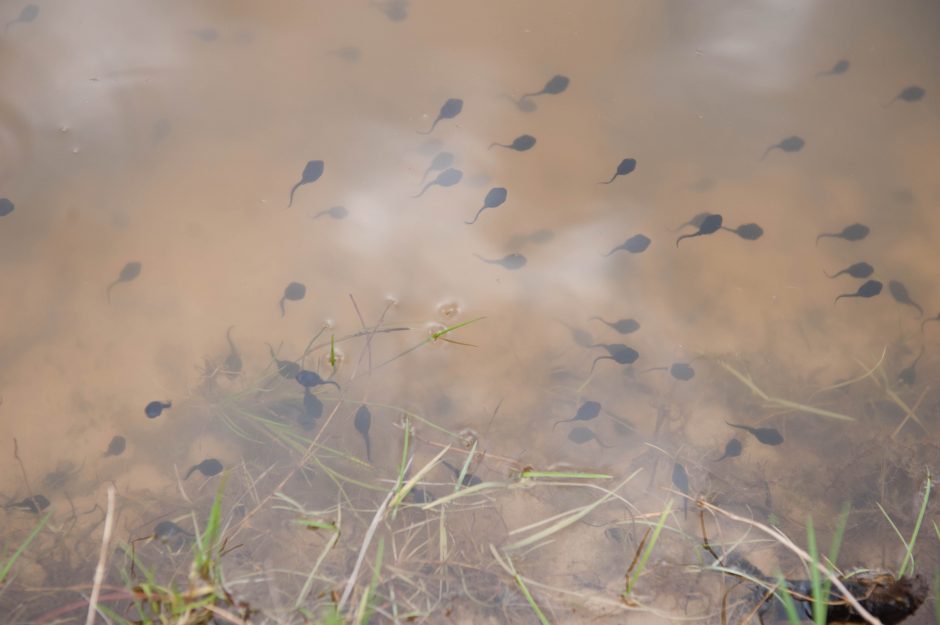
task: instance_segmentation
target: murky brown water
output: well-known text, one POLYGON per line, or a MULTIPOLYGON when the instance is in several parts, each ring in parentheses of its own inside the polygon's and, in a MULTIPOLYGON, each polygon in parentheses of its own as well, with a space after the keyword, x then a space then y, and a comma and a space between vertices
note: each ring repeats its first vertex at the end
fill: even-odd
MULTIPOLYGON (((475 439, 474 472, 486 481, 512 480, 524 466, 602 471, 608 489, 639 468, 620 496, 536 549, 512 555, 553 621, 718 619, 717 572, 700 572, 698 513, 673 515, 640 590, 646 610, 625 615, 617 594, 644 529, 674 494, 673 462, 687 469, 691 494, 780 527, 802 544, 809 513, 827 540, 842 502, 854 503, 841 565, 897 570, 904 550, 877 504, 910 536, 927 471, 940 473, 938 323, 920 324, 937 313, 940 132, 937 71, 940 12, 934 2, 755 2, 436 3, 420 2, 135 4, 42 2, 37 15, 10 1, 0 6, 7 27, 0 38, 0 194, 16 207, 0 221, 0 491, 12 502, 40 492, 51 500, 51 522, 17 565, 18 577, 0 596, 0 608, 25 624, 87 596, 98 551, 107 484, 118 491, 117 544, 148 536, 160 519, 203 523, 220 478, 184 474, 206 457, 229 468, 224 507, 231 542, 244 545, 227 556, 227 579, 273 622, 302 622, 297 606, 319 612, 345 585, 374 512, 399 474, 404 414, 416 428, 412 475, 449 444, 458 469, 475 439), (305 420, 301 386, 277 376, 268 343, 282 359, 297 360, 324 325, 303 365, 342 385, 316 387, 324 415, 305 420), (343 509, 343 537, 299 600, 298 594, 327 539, 292 524, 301 513, 274 492, 325 518, 343 509), (859 288, 865 279, 825 277, 862 260, 885 287, 878 297, 834 299, 859 288), (438 153, 452 152, 460 184, 423 189, 422 176, 438 153), (723 366, 751 376, 766 394, 853 418, 847 422, 760 400, 723 366), (678 227, 701 213, 721 214, 725 230, 680 241, 678 227), (768 446, 725 422, 778 429, 785 442, 768 446), (371 407, 371 465, 353 416, 362 404, 371 407), (815 239, 858 221, 871 229, 863 240, 815 239), (632 365, 613 362, 598 344, 626 344, 640 355, 632 365), (447 98, 462 98, 463 109, 424 137, 447 98), (507 188, 508 198, 468 226, 492 187, 507 188), (558 424, 588 400, 601 404, 596 419, 558 424), (310 160, 324 160, 323 176, 290 192, 310 160), (525 98, 557 74, 571 78, 563 92, 525 98), (607 253, 638 233, 652 240, 644 251, 607 253), (527 152, 491 147, 524 134, 537 138, 527 152), (888 293, 891 280, 902 282, 924 315, 888 293), (399 357, 437 329, 483 317, 399 357), (639 328, 625 336, 595 318, 637 320, 639 328), (140 275, 105 291, 130 261, 141 262, 140 275), (228 377, 229 328, 244 369, 228 377), (143 407, 153 400, 173 402, 157 419, 146 419, 143 407), (304 299, 279 303, 287 284, 305 284, 304 299), (657 368, 690 364, 695 376, 682 381, 657 368), (759 223, 761 237, 750 241, 726 230, 759 223), (715 462, 734 436, 743 442, 742 455, 715 462), (606 184, 624 158, 636 158, 636 170, 606 184), (115 434, 128 441, 120 456, 102 457, 115 434), (912 385, 897 379, 923 349, 912 385), (862 375, 881 362, 875 374, 841 389, 824 388, 862 375), (331 374, 330 336, 340 362, 331 374), (14 437, 29 485, 13 455, 14 437)), ((489 550, 518 540, 513 530, 598 499, 601 489, 548 486, 505 490, 424 511, 411 509, 383 524, 389 580, 375 618, 391 620, 396 600, 427 622, 531 622, 533 613, 489 550)), ((930 503, 916 551, 918 570, 928 574, 938 565, 937 503, 930 503)), ((139 546, 149 565, 186 578, 189 552, 173 555, 154 542, 139 546)), ((23 540, 37 517, 11 509, 1 512, 7 553, 23 540)), ((741 547, 764 567, 799 567, 768 544, 741 547)), ((453 475, 442 466, 429 472, 422 486, 439 497, 453 490, 453 475)), ((107 582, 122 586, 117 555, 107 582)))

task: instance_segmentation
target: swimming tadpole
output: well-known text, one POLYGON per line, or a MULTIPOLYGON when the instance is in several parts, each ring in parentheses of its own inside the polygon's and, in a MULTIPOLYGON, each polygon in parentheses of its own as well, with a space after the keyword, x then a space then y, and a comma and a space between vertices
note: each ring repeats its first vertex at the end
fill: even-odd
POLYGON ((677 489, 686 496, 683 500, 684 517, 687 517, 688 500, 688 496, 690 492, 688 475, 684 466, 675 461, 672 474, 672 482, 677 489))
POLYGON ((455 162, 455 156, 452 152, 440 152, 434 156, 430 164, 424 173, 419 184, 424 184, 427 177, 432 171, 442 171, 450 167, 455 162))
POLYGON ((753 223, 747 223, 734 228, 729 228, 722 226, 721 229, 732 232, 742 239, 752 241, 757 240, 763 236, 764 232, 763 228, 759 224, 753 223))
POLYGON ((719 214, 709 214, 702 222, 697 232, 689 234, 682 235, 676 239, 676 248, 679 244, 683 239, 715 234, 722 227, 723 217, 719 214))
POLYGON ((882 106, 886 108, 898 100, 910 103, 916 102, 924 98, 926 91, 921 87, 914 84, 903 89, 890 101, 882 106))
POLYGON ((909 366, 900 371, 898 375, 898 381, 908 386, 912 386, 916 380, 916 367, 924 352, 924 346, 921 345, 918 355, 909 366))
POLYGON ((450 187, 457 184, 462 180, 463 174, 461 170, 453 168, 448 168, 437 175, 435 179, 427 183, 417 195, 411 196, 414 198, 420 198, 432 186, 450 187))
POLYGON ((834 304, 843 298, 871 298, 880 294, 883 286, 881 282, 876 280, 868 280, 858 288, 855 293, 848 293, 837 296, 834 301, 834 304))
POLYGON ((492 149, 492 147, 500 147, 520 152, 527 151, 533 147, 534 147, 537 141, 535 137, 527 134, 524 134, 517 137, 509 144, 491 143, 488 149, 492 149))
POLYGON ((845 59, 841 59, 834 64, 831 69, 817 73, 815 77, 819 77, 833 75, 841 75, 846 73, 850 67, 850 62, 845 59))
POLYGON ((119 456, 125 451, 126 445, 126 440, 124 436, 116 435, 111 440, 108 445, 107 449, 103 455, 103 457, 108 457, 119 456))
POLYGON ((619 164, 613 176, 608 181, 601 181, 597 184, 610 184, 618 177, 627 175, 635 171, 638 162, 633 158, 624 158, 619 164))
POLYGON ((338 205, 320 211, 317 213, 311 216, 311 219, 318 219, 324 216, 327 216, 335 220, 342 220, 348 217, 349 211, 344 206, 338 205))
POLYGON ((9 215, 15 210, 15 206, 13 202, 7 198, 3 197, 5 198, 0 198, 0 217, 4 217, 9 215))
POLYGON ((311 160, 306 164, 299 181, 292 187, 290 192, 288 208, 292 206, 293 199, 295 191, 301 186, 315 182, 323 175, 325 166, 324 161, 320 160, 311 160))
POLYGON ((286 379, 294 379, 301 370, 301 368, 299 364, 293 361, 285 360, 279 360, 272 345, 268 344, 269 349, 272 359, 275 363, 280 376, 286 379))
POLYGON ((745 425, 735 424, 725 421, 725 423, 731 427, 746 431, 753 435, 759 442, 765 445, 774 446, 780 445, 784 442, 784 438, 777 429, 763 427, 757 428, 745 425))
POLYGON ((157 401, 150 401, 145 407, 145 414, 148 418, 153 419, 159 417, 163 411, 172 407, 172 402, 168 401, 167 402, 157 401))
POLYGON ((614 322, 609 322, 598 316, 593 316, 588 320, 598 320, 620 334, 625 335, 632 333, 640 329, 640 324, 635 319, 629 318, 620 319, 614 322))
POLYGON ((857 262, 839 271, 832 275, 824 274, 831 279, 843 275, 848 275, 852 277, 861 279, 870 277, 874 272, 873 266, 866 262, 857 262))
POLYGON ((656 367, 644 370, 645 372, 654 371, 668 371, 673 378, 679 381, 690 381, 695 375, 695 371, 689 363, 674 363, 668 367, 656 367))
POLYGON ((607 448, 613 448, 613 446, 604 444, 599 438, 593 430, 583 426, 578 426, 571 429, 568 434, 568 440, 576 444, 581 445, 594 440, 600 447, 607 448))
POLYGON ((816 244, 818 245, 819 240, 823 238, 837 238, 852 242, 863 240, 870 234, 870 228, 863 224, 859 223, 855 223, 845 227, 841 232, 820 233, 816 238, 816 244))
POLYGON ((21 500, 8 503, 3 505, 3 509, 9 509, 22 511, 37 514, 49 506, 50 502, 46 497, 40 494, 37 494, 31 497, 27 497, 21 500))
POLYGON ((506 200, 508 196, 508 192, 506 188, 500 187, 495 187, 490 189, 484 199, 483 205, 477 212, 472 221, 465 221, 465 224, 470 225, 474 224, 478 219, 480 215, 484 210, 501 206, 506 200))
POLYGON ((922 307, 912 299, 906 286, 898 280, 890 280, 888 283, 889 292, 894 300, 900 304, 909 306, 915 308, 919 313, 918 318, 923 317, 924 312, 922 307))
POLYGON ((334 385, 338 391, 341 391, 340 385, 336 382, 332 380, 325 380, 318 373, 308 370, 302 370, 295 375, 295 380, 302 386, 307 389, 322 385, 334 385))
POLYGON ((227 330, 226 334, 226 338, 229 345, 229 353, 226 357, 223 363, 223 373, 231 380, 237 377, 242 372, 243 363, 240 354, 231 337, 231 332, 234 326, 230 326, 227 330))
POLYGON ((458 98, 450 98, 443 104, 436 119, 433 122, 430 128, 427 132, 423 132, 419 131, 419 134, 431 134, 434 130, 437 124, 441 121, 455 118, 462 112, 463 104, 463 100, 458 98))
POLYGON ((547 81, 541 90, 537 92, 524 94, 521 99, 525 99, 544 95, 556 95, 566 91, 570 83, 570 79, 563 75, 555 75, 547 81))
POLYGON ((113 287, 119 284, 133 281, 140 275, 142 267, 141 263, 137 261, 132 261, 125 264, 121 270, 116 280, 109 284, 106 290, 106 297, 109 304, 111 303, 111 291, 113 287))
POLYGON ((10 20, 5 24, 4 31, 5 33, 12 25, 19 23, 23 24, 35 21, 39 15, 40 11, 39 5, 31 4, 26 4, 21 10, 18 16, 14 19, 10 20))
POLYGON ((593 400, 589 400, 582 403, 579 407, 574 416, 568 419, 557 421, 553 424, 553 430, 558 424, 567 422, 586 421, 593 420, 599 416, 601 408, 601 404, 593 400))
POLYGON ((279 306, 283 317, 285 316, 286 312, 284 304, 285 301, 300 301, 306 296, 306 288, 304 284, 297 282, 290 282, 285 288, 282 297, 279 302, 279 306))
POLYGON ((632 254, 638 254, 643 252, 648 248, 652 241, 646 236, 642 234, 636 234, 613 248, 602 256, 608 257, 621 250, 626 251, 632 254))
POLYGON ((639 353, 635 350, 623 344, 594 344, 589 347, 600 347, 604 349, 608 352, 609 356, 599 356, 592 362, 591 373, 592 373, 598 361, 603 360, 612 360, 616 363, 626 365, 632 364, 639 358, 639 353))
MULTIPOLYGON (((468 471, 464 476, 461 484, 465 487, 471 487, 482 483, 482 479, 468 471)), ((459 478, 461 471, 462 470, 446 461, 441 462, 453 473, 455 478, 459 478)))
POLYGON ((168 520, 164 520, 155 525, 152 537, 174 550, 182 549, 188 539, 194 537, 194 535, 184 530, 177 524, 168 520))
POLYGON ((324 404, 316 395, 311 392, 309 388, 305 388, 303 402, 304 411, 298 418, 299 424, 306 430, 311 430, 315 424, 316 420, 322 416, 324 409, 324 404))
POLYGON ((701 212, 696 215, 670 232, 678 232, 687 227, 691 226, 696 228, 700 228, 702 223, 711 213, 705 212, 701 212))
POLYGON ((367 407, 363 405, 356 411, 354 418, 354 426, 356 430, 363 438, 365 445, 367 458, 368 462, 372 463, 371 454, 370 430, 372 422, 372 417, 371 413, 367 407))
POLYGON ((209 458, 191 467, 185 475, 184 480, 188 479, 192 473, 197 471, 201 473, 206 477, 211 477, 217 475, 223 471, 223 465, 219 460, 214 458, 209 458))
POLYGON ((729 440, 725 447, 724 454, 715 460, 715 462, 719 462, 727 458, 731 458, 740 456, 742 452, 742 442, 736 438, 729 440))
POLYGON ((778 143, 770 146, 766 149, 760 160, 763 161, 770 152, 775 148, 787 153, 795 153, 801 151, 805 145, 805 141, 800 137, 795 135, 785 138, 778 143))
POLYGON ((491 264, 496 264, 501 266, 508 270, 519 270, 527 264, 527 260, 524 255, 517 253, 512 253, 498 259, 488 259, 478 254, 474 254, 477 258, 486 263, 491 264))

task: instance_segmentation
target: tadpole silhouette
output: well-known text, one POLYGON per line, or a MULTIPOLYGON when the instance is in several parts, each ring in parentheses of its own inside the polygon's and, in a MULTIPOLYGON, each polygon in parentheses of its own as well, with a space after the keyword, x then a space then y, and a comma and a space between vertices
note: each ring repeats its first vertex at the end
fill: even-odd
POLYGON ((500 206, 506 201, 508 194, 507 189, 502 187, 495 187, 490 189, 484 199, 483 205, 477 212, 472 221, 465 221, 465 224, 470 225, 474 224, 478 219, 481 213, 488 208, 495 208, 500 206))
POLYGON ((153 419, 159 417, 163 411, 172 407, 172 402, 150 401, 145 408, 145 414, 148 418, 153 419))
POLYGON ((441 152, 435 155, 426 171, 424 173, 419 184, 424 184, 425 181, 429 173, 433 171, 441 171, 449 167, 454 163, 455 157, 453 153, 447 152, 441 152))
POLYGON ((701 236, 710 235, 716 232, 722 227, 723 217, 719 214, 710 214, 703 220, 697 232, 689 234, 682 235, 676 239, 676 246, 677 248, 681 240, 701 236))
POLYGON ((303 402, 304 410, 303 414, 299 417, 299 422, 304 429, 308 430, 312 429, 316 420, 322 416, 324 408, 324 404, 316 395, 311 392, 309 388, 305 388, 303 402))
POLYGON ((924 352, 924 347, 922 344, 917 356, 908 367, 899 372, 898 377, 899 382, 912 387, 916 380, 916 367, 924 352))
POLYGON ((336 382, 332 380, 325 380, 318 373, 308 370, 302 370, 295 375, 295 380, 302 386, 307 389, 322 385, 331 385, 335 386, 341 392, 341 386, 336 382))
POLYGON ((645 372, 656 371, 668 371, 673 378, 680 381, 689 381, 694 377, 695 373, 690 364, 686 363, 674 363, 668 367, 655 367, 644 370, 645 372))
POLYGON ((563 321, 559 320, 558 321, 567 328, 573 341, 578 345, 582 347, 590 347, 593 340, 591 334, 586 331, 574 326, 572 326, 563 321))
POLYGON ((743 239, 751 241, 756 240, 762 237, 764 233, 764 231, 760 225, 755 223, 747 223, 734 228, 729 228, 722 226, 722 229, 735 233, 738 236, 743 239))
POLYGON ((282 314, 282 318, 285 316, 286 312, 284 304, 285 301, 300 301, 305 297, 306 291, 305 285, 301 283, 291 281, 285 288, 282 297, 279 302, 279 306, 282 314))
POLYGON ((109 284, 106 290, 106 297, 109 304, 111 301, 111 291, 113 287, 121 283, 125 283, 133 281, 140 275, 142 267, 141 263, 136 261, 132 261, 125 264, 116 280, 109 284))
POLYGON ((434 495, 428 491, 419 487, 415 486, 409 492, 407 496, 413 501, 418 504, 431 503, 436 499, 434 495))
POLYGON ((273 348, 270 344, 267 344, 272 358, 277 366, 278 372, 283 378, 290 379, 294 379, 301 370, 300 365, 293 361, 285 360, 279 360, 273 348))
POLYGON ((742 452, 742 442, 736 438, 733 438, 726 444, 724 452, 722 456, 715 460, 715 462, 719 462, 727 458, 732 458, 740 456, 742 452))
POLYGON ((371 0, 371 4, 383 12, 390 21, 399 22, 406 20, 408 17, 408 8, 409 0, 371 0))
POLYGON ((576 444, 581 445, 593 440, 600 446, 604 448, 612 448, 613 446, 604 444, 597 436, 594 431, 586 427, 578 426, 571 429, 568 434, 568 440, 576 444))
POLYGON ((217 475, 223 471, 223 465, 219 460, 214 458, 208 458, 190 468, 183 479, 186 480, 190 477, 193 472, 198 471, 206 477, 211 477, 217 475))
MULTIPOLYGON (((471 487, 482 483, 482 479, 468 471, 464 476, 462 483, 463 487, 471 487)), ((461 471, 462 470, 446 461, 441 462, 453 473, 455 478, 459 478, 461 471)))
POLYGON ((4 217, 7 216, 13 212, 15 208, 15 206, 13 202, 7 198, 0 198, 0 217, 4 217))
POLYGON ((8 503, 3 505, 3 509, 12 509, 37 514, 48 507, 50 504, 49 500, 41 494, 37 494, 31 497, 27 497, 21 500, 8 503))
POLYGON ((685 227, 692 226, 697 228, 701 227, 702 223, 711 213, 703 212, 697 214, 689 220, 679 226, 670 232, 678 232, 685 228, 685 227))
POLYGON ((888 289, 893 299, 897 302, 904 305, 910 306, 918 310, 919 314, 918 319, 924 315, 924 311, 922 307, 912 299, 906 286, 898 280, 890 280, 888 283, 888 289))
POLYGON ((314 215, 311 216, 311 219, 318 219, 324 216, 328 216, 332 219, 339 220, 345 219, 350 214, 344 206, 338 205, 320 211, 314 215))
POLYGON ((592 364, 591 371, 592 373, 598 361, 610 359, 617 363, 626 365, 634 363, 639 358, 639 353, 635 350, 623 344, 594 344, 589 347, 602 347, 608 352, 609 356, 602 356, 595 358, 592 364))
POLYGON ((459 115, 462 111, 463 103, 462 99, 452 98, 445 101, 441 108, 437 117, 433 122, 430 128, 427 132, 423 132, 419 131, 419 134, 431 134, 439 122, 443 120, 452 119, 459 115))
POLYGON ((9 21, 5 24, 4 33, 13 25, 17 23, 29 23, 34 21, 38 16, 40 12, 40 8, 34 4, 29 4, 24 6, 17 18, 9 21))
POLYGON ((640 324, 635 320, 631 318, 620 319, 614 322, 609 322, 600 317, 594 316, 588 320, 597 320, 601 322, 619 333, 624 335, 632 333, 640 329, 640 324))
POLYGON ((357 410, 354 419, 354 426, 356 430, 362 437, 365 443, 367 458, 368 462, 372 463, 371 454, 371 445, 369 433, 371 427, 372 419, 371 411, 364 405, 357 410))
POLYGON ((474 254, 477 258, 486 263, 500 265, 508 270, 516 270, 520 269, 526 265, 527 261, 526 257, 524 255, 517 253, 511 253, 499 259, 488 259, 478 254, 474 254))
MULTIPOLYGON (((672 482, 679 491, 685 495, 688 496, 690 492, 688 475, 684 467, 679 462, 674 462, 674 465, 672 475, 672 482)), ((684 517, 687 517, 688 497, 684 497, 683 501, 684 517)))
POLYGON ((448 168, 438 174, 435 179, 425 185, 421 191, 412 198, 420 198, 430 187, 435 186, 448 187, 453 186, 459 183, 463 177, 463 173, 461 170, 453 168, 448 168))
POLYGON ((849 70, 850 66, 850 61, 843 59, 836 62, 829 70, 817 73, 816 76, 818 77, 830 75, 840 75, 845 73, 849 70))
POLYGON ((613 248, 602 256, 608 257, 619 251, 624 250, 632 254, 638 254, 643 252, 648 248, 652 241, 646 236, 642 234, 636 234, 625 241, 621 244, 613 248))
POLYGON ((553 430, 558 424, 562 423, 578 421, 587 421, 592 420, 598 417, 600 413, 601 407, 600 403, 590 400, 589 400, 582 403, 572 418, 556 421, 553 425, 553 430))
POLYGON ((537 141, 535 137, 527 134, 523 134, 514 139, 510 144, 491 143, 488 149, 495 147, 501 147, 521 152, 526 151, 534 147, 537 141))
POLYGON ((108 457, 121 455, 124 451, 126 447, 126 440, 123 436, 117 435, 110 440, 106 451, 103 455, 103 457, 108 457))
POLYGON ((824 274, 831 279, 843 275, 848 275, 854 278, 869 278, 874 272, 873 266, 866 262, 857 262, 843 269, 832 275, 824 274))
POLYGON ((779 149, 784 152, 789 153, 795 153, 801 151, 805 145, 805 141, 801 137, 793 135, 782 140, 778 143, 771 146, 766 149, 760 160, 763 161, 770 152, 774 149, 779 149))
POLYGON ((767 428, 763 427, 757 428, 745 425, 735 424, 725 421, 725 423, 731 427, 741 429, 746 431, 753 435, 760 443, 771 446, 779 445, 784 442, 784 438, 776 428, 767 428))
POLYGON ((227 330, 226 334, 226 338, 229 345, 229 353, 226 357, 223 363, 223 372, 230 380, 236 378, 242 370, 243 364, 240 354, 231 337, 231 332, 234 326, 230 326, 227 330))
POLYGON ((289 203, 288 208, 292 206, 293 199, 295 191, 301 186, 315 182, 323 175, 325 165, 323 160, 311 160, 306 165, 302 173, 301 178, 291 189, 289 199, 289 203))
POLYGON ((922 87, 915 85, 911 85, 901 90, 896 97, 882 106, 886 108, 898 100, 910 103, 916 102, 920 100, 925 96, 926 92, 922 87))
POLYGON ((841 232, 829 233, 822 233, 817 236, 816 241, 817 246, 820 238, 839 238, 848 241, 857 241, 865 239, 870 233, 870 228, 864 224, 858 223, 854 223, 844 228, 841 232))
POLYGON ((834 304, 843 298, 851 298, 855 297, 864 298, 869 298, 874 297, 881 293, 883 287, 882 283, 876 280, 868 280, 858 288, 858 290, 854 293, 848 293, 837 296, 834 301, 834 304))
POLYGON ((556 75, 549 79, 540 91, 532 93, 524 94, 521 99, 525 99, 542 95, 556 95, 564 92, 570 84, 569 78, 563 75, 556 75))
POLYGON ((619 164, 613 176, 609 180, 600 182, 597 184, 610 184, 618 177, 627 175, 635 171, 637 164, 636 159, 630 158, 624 158, 619 164))

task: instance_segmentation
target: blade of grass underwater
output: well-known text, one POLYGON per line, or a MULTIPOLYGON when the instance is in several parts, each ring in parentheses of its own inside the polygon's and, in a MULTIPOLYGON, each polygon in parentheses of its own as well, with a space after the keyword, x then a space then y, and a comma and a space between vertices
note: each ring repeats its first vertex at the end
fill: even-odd
POLYGON ((469 466, 471 463, 477 448, 477 442, 475 439, 472 446, 465 460, 455 484, 454 491, 455 492, 459 491, 464 482, 464 480, 468 472, 469 466))
POLYGON ((612 479, 613 475, 595 473, 554 471, 544 471, 526 470, 520 474, 522 478, 529 478, 533 479, 544 478, 552 478, 559 479, 563 478, 578 479, 612 479))
POLYGON ((914 564, 913 551, 926 511, 931 490, 932 482, 931 476, 928 467, 926 478, 926 483, 923 500, 916 520, 914 529, 910 540, 906 545, 906 554, 899 571, 899 576, 914 573, 914 564))
POLYGON ((369 586, 363 595, 359 605, 358 614, 355 622, 359 625, 365 625, 369 620, 373 612, 372 601, 376 589, 378 584, 384 552, 384 539, 380 538, 378 541, 375 564, 373 570, 373 575, 369 586))
MULTIPOLYGON (((905 552, 910 552, 909 546, 906 540, 900 530, 888 514, 886 510, 881 506, 880 502, 876 502, 876 505, 882 513, 892 528, 905 549, 905 552)), ((900 577, 900 569, 898 575, 900 577)))
POLYGON ((401 502, 422 478, 434 468, 447 452, 452 448, 448 445, 423 467, 399 489, 396 484, 396 494, 390 504, 393 509, 400 505, 401 502))
POLYGON ((329 539, 319 555, 313 567, 308 575, 294 604, 294 609, 299 610, 309 593, 317 573, 320 567, 327 556, 330 553, 340 537, 342 524, 342 507, 339 500, 337 503, 337 518, 335 524, 335 530, 331 535, 329 539))
POLYGON ((777 573, 778 588, 775 593, 778 598, 783 604, 785 608, 789 625, 800 625, 801 621, 798 615, 795 603, 790 593, 786 587, 786 583, 781 573, 777 573))
POLYGON ((812 604, 813 620, 816 625, 825 625, 827 612, 826 599, 823 595, 821 586, 820 573, 818 566, 820 561, 817 548, 815 532, 811 514, 807 519, 807 550, 811 558, 813 564, 810 568, 810 577, 812 592, 812 604))
POLYGON ((541 625, 552 625, 535 601, 524 581, 515 569, 513 564, 508 554, 504 554, 505 561, 501 558, 494 545, 490 544, 490 549, 494 557, 503 569, 507 571, 513 578, 525 598, 538 619, 541 625))
POLYGON ((380 364, 375 367, 377 369, 383 367, 431 342, 435 341, 447 334, 454 331, 486 318, 485 316, 473 319, 455 324, 433 333, 419 343, 380 364))
POLYGON ((655 525, 643 552, 636 564, 630 577, 627 582, 624 594, 625 599, 631 594, 636 583, 643 571, 668 517, 671 511, 673 499, 669 499, 666 506, 662 512, 655 525))
POLYGON ((52 511, 48 511, 32 530, 29 535, 4 564, 0 572, 0 586, 2 584, 17 560, 46 524, 52 515, 52 511))
MULTIPOLYGON (((829 565, 835 569, 838 556, 851 507, 850 503, 846 502, 842 508, 830 546, 828 559, 829 565)), ((821 589, 821 595, 827 604, 826 610, 828 615, 828 604, 830 596, 831 584, 830 578, 826 577, 822 580, 821 589)))

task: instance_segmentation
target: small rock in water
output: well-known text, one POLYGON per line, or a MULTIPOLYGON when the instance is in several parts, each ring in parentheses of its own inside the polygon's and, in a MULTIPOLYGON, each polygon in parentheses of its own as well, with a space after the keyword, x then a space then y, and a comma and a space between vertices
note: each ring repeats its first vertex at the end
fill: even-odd
POLYGON ((852 298, 856 297, 863 298, 869 298, 874 297, 881 293, 883 287, 882 283, 876 280, 868 280, 858 288, 858 290, 854 293, 841 294, 834 299, 834 304, 843 298, 852 298))
POLYGON ((121 455, 124 451, 126 447, 126 440, 123 436, 117 435, 112 438, 103 457, 108 457, 121 455))
POLYGON ((145 414, 148 418, 153 419, 159 417, 163 411, 172 407, 172 402, 152 401, 145 406, 145 414))
POLYGON ((612 177, 608 180, 599 182, 598 184, 610 184, 618 177, 627 175, 635 171, 637 164, 636 159, 630 158, 626 158, 621 161, 612 177))
POLYGON ((805 141, 801 137, 793 135, 782 140, 778 143, 767 148, 760 160, 764 160, 769 153, 774 149, 779 149, 784 152, 789 153, 795 153, 801 151, 805 145, 805 141))
POLYGON ((427 132, 419 132, 419 134, 430 134, 435 128, 440 121, 454 118, 462 112, 463 102, 461 99, 456 98, 452 98, 445 101, 441 108, 437 117, 433 122, 430 128, 427 132))

